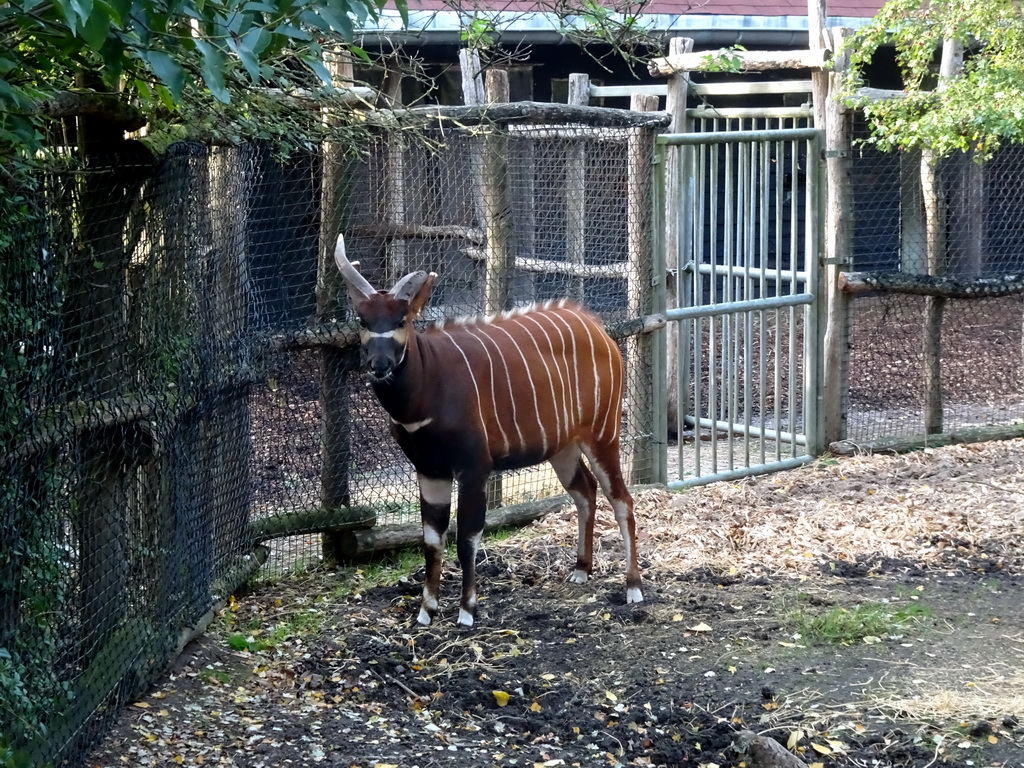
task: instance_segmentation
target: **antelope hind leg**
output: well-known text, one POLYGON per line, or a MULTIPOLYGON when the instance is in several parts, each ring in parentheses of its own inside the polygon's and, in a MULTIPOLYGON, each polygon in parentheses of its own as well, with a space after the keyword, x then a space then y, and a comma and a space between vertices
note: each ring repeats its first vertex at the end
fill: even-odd
POLYGON ((568 580, 572 583, 583 584, 587 582, 593 567, 593 543, 596 501, 597 481, 582 459, 582 452, 578 446, 573 445, 551 458, 550 463, 560 482, 573 500, 577 510, 578 533, 576 565, 568 580))
POLYGON ((634 509, 634 501, 627 488, 622 475, 617 442, 613 445, 594 445, 591 450, 584 449, 594 473, 613 509, 624 542, 626 570, 626 604, 643 602, 642 580, 637 560, 634 509))

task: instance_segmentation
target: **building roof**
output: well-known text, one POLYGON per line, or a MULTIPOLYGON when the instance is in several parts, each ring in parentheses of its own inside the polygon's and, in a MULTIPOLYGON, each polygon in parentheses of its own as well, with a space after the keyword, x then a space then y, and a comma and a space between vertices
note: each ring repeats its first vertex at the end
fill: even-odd
MULTIPOLYGON (((776 45, 789 47, 806 45, 808 5, 805 0, 650 0, 640 15, 641 22, 650 33, 693 37, 697 45, 776 45)), ((457 42, 467 19, 477 14, 498 19, 504 36, 533 43, 557 43, 570 19, 559 18, 552 10, 557 0, 447 0, 409 0, 409 27, 405 31, 396 10, 386 9, 377 27, 364 29, 366 36, 414 37, 424 42, 457 42)), ((877 12, 885 0, 828 0, 826 26, 860 26, 877 12)), ((601 0, 623 18, 631 10, 628 4, 601 0)))

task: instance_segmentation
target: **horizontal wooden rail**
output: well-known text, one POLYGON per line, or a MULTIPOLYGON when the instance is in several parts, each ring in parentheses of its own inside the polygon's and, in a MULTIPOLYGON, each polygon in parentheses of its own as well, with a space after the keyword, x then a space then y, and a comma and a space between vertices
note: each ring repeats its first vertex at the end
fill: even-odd
POLYGON ((838 287, 840 291, 852 294, 871 292, 898 293, 956 299, 969 298, 991 298, 1024 293, 1024 274, 1007 275, 999 277, 966 279, 946 276, 919 275, 900 272, 845 272, 839 274, 838 287))

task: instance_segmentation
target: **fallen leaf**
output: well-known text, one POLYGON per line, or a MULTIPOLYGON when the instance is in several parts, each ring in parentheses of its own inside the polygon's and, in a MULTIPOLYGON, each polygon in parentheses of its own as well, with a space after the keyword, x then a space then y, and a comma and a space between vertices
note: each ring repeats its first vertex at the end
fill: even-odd
POLYGON ((507 692, 500 690, 493 690, 492 694, 496 702, 499 707, 505 707, 509 702, 511 696, 507 692))
POLYGON ((688 628, 687 627, 688 631, 699 632, 711 632, 713 628, 706 623, 702 622, 694 626, 688 628))

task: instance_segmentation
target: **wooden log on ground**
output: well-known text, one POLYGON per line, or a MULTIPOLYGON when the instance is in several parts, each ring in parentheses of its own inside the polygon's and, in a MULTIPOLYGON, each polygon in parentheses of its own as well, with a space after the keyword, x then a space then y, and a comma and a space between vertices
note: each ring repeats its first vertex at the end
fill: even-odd
MULTIPOLYGON (((416 523, 406 525, 382 526, 368 529, 345 531, 339 535, 340 545, 339 555, 347 559, 357 559, 384 552, 415 545, 421 542, 423 533, 422 524, 416 523)), ((485 526, 485 532, 500 528, 526 525, 552 512, 556 512, 572 502, 566 494, 546 499, 518 504, 488 511, 485 526)), ((454 521, 448 533, 449 540, 455 540, 456 528, 454 521)))
POLYGON ((738 733, 733 745, 733 750, 747 757, 751 768, 806 768, 807 764, 776 741, 770 737, 758 734, 748 730, 743 730, 738 733))
POLYGON ((895 454, 904 453, 956 444, 967 444, 1024 437, 1024 424, 964 428, 943 433, 889 438, 863 443, 847 439, 831 443, 828 450, 836 456, 850 456, 880 453, 895 454))
POLYGON ((255 545, 272 539, 307 533, 330 533, 348 530, 354 528, 364 528, 376 525, 376 508, 368 506, 345 506, 333 508, 315 507, 307 509, 295 510, 258 519, 250 522, 246 530, 248 541, 255 545))

